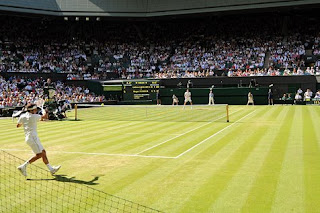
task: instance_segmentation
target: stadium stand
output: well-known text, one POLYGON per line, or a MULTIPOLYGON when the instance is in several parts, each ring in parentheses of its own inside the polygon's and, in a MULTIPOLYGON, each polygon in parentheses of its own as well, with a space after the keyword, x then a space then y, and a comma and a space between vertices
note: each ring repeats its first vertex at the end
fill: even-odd
MULTIPOLYGON (((44 96, 43 85, 44 83, 42 79, 37 79, 33 80, 16 77, 17 78, 11 78, 7 81, 0 76, 0 107, 21 107, 25 105, 30 102, 34 103, 36 101, 40 98, 44 96)), ((63 85, 65 84, 59 81, 55 83, 56 95, 56 101, 66 100, 70 103, 76 103, 99 102, 103 102, 106 98, 103 96, 98 96, 90 92, 88 88, 63 85)))
MULTIPOLYGON (((247 99, 248 92, 254 92, 255 104, 267 104, 267 91, 273 90, 273 98, 280 104, 319 104, 320 96, 319 84, 320 80, 320 31, 318 9, 320 5, 316 0, 297 1, 293 0, 283 1, 279 0, 187 1, 110 0, 102 1, 86 0, 54 1, 22 0, 12 1, 4 0, 0 5, 0 116, 10 116, 8 111, 23 107, 29 102, 35 102, 44 96, 44 84, 46 80, 43 76, 54 76, 55 98, 48 97, 46 111, 53 113, 52 105, 48 99, 55 99, 51 102, 65 101, 75 103, 75 120, 77 120, 77 104, 97 103, 96 107, 102 109, 108 96, 110 102, 124 104, 152 104, 156 97, 164 105, 171 104, 173 93, 182 99, 186 87, 191 90, 194 104, 207 104, 209 87, 215 94, 215 114, 220 103, 221 112, 227 111, 226 116, 229 123, 228 104, 243 104, 247 99), (89 82, 92 87, 98 85, 100 90, 96 94, 89 90, 89 82), (297 88, 305 92, 303 98, 298 91, 294 97, 297 88), (291 9, 273 9, 290 5, 291 9), (312 4, 318 7, 312 10, 312 4), (279 99, 280 93, 284 98, 279 99)), ((49 173, 34 165, 30 166, 30 176, 27 180, 17 175, 16 165, 25 161, 3 150, 0 150, 0 178, 0 195, 8 198, 0 201, 0 209, 6 212, 31 211, 40 209, 46 212, 161 212, 155 209, 105 193, 87 185, 97 185, 98 176, 88 181, 80 180, 64 175, 49 176, 49 173), (22 202, 15 202, 15 193, 22 202), (40 196, 35 192, 40 188, 40 196)), ((179 108, 163 107, 140 107, 143 117, 134 112, 140 120, 136 119, 128 109, 124 108, 128 114, 125 121, 133 121, 150 120, 165 121, 174 116, 198 122, 219 120, 208 114, 210 108, 201 106, 192 108, 197 114, 192 114, 179 108), (191 116, 180 116, 172 109, 191 116), (161 115, 170 112, 172 116, 161 115)), ((117 113, 92 116, 97 120, 120 120, 117 113)))
POLYGON ((92 22, 88 23, 64 21, 55 19, 46 19, 11 17, 1 16, 3 24, 0 28, 0 72, 67 73, 67 80, 83 80, 120 78, 124 79, 145 78, 183 78, 208 77, 224 75, 231 76, 266 76, 319 74, 319 61, 316 57, 319 51, 319 36, 317 19, 299 24, 299 29, 290 27, 295 23, 301 22, 296 17, 290 18, 272 14, 263 15, 227 16, 208 19, 202 18, 177 20, 169 23, 161 20, 124 22, 119 21, 111 22, 107 25, 103 22, 92 22), (306 51, 310 51, 315 60, 306 63, 306 51))

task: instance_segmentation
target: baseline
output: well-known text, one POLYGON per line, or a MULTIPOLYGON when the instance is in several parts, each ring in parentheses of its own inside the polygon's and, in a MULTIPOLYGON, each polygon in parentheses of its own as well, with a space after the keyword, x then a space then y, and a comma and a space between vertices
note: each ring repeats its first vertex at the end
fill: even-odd
MULTIPOLYGON (((150 158, 156 158, 169 159, 173 159, 176 157, 162 156, 151 156, 145 155, 127 154, 121 154, 103 153, 97 153, 79 152, 74 152, 60 151, 50 150, 46 152, 49 153, 54 152, 58 153, 69 154, 76 154, 89 155, 112 156, 132 157, 150 158)), ((31 152, 31 153, 33 152, 29 150, 17 149, 0 149, 0 150, 7 151, 14 151, 31 152)))

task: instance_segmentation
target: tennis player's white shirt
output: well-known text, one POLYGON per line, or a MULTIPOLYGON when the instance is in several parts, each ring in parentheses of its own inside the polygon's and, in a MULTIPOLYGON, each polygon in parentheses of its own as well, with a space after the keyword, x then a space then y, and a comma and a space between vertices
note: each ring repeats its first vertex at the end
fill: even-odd
POLYGON ((22 114, 18 120, 18 124, 22 124, 24 128, 25 136, 25 140, 26 142, 31 148, 35 154, 41 153, 44 149, 41 143, 37 133, 37 122, 41 119, 41 115, 29 113, 29 112, 24 113, 26 114, 22 114))
POLYGON ((185 100, 185 102, 192 102, 191 97, 191 92, 185 92, 184 94, 185 100))

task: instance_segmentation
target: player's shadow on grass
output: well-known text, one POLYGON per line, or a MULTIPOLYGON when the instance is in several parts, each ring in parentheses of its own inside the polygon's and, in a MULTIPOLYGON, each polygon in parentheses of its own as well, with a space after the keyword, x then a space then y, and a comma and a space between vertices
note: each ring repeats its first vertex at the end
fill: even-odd
POLYGON ((91 185, 96 185, 100 184, 95 182, 99 179, 99 176, 94 177, 93 179, 89 181, 79 180, 74 177, 66 177, 66 175, 55 175, 53 180, 55 180, 61 182, 68 182, 80 184, 91 185))
POLYGON ((54 175, 54 178, 50 179, 28 179, 26 180, 33 181, 51 181, 66 182, 81 184, 88 185, 97 185, 100 184, 95 182, 99 179, 99 176, 94 177, 93 179, 89 181, 79 180, 74 177, 66 177, 66 175, 54 175))

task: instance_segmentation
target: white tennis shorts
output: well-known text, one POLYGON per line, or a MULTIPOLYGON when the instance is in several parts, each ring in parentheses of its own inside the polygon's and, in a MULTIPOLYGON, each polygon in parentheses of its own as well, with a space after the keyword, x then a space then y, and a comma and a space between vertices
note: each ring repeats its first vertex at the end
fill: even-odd
POLYGON ((36 154, 43 153, 41 152, 45 149, 44 148, 41 143, 39 138, 37 136, 33 136, 31 135, 27 137, 26 138, 26 143, 31 147, 32 151, 36 154))
POLYGON ((191 98, 185 98, 185 103, 188 102, 192 102, 191 98))

